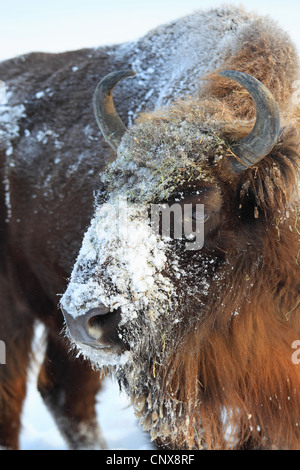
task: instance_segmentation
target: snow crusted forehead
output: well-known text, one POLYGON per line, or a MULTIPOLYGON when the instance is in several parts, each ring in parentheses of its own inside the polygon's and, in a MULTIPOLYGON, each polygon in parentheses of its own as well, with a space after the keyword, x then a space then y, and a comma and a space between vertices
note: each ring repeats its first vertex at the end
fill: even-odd
POLYGON ((166 119, 150 119, 135 125, 129 129, 123 138, 118 150, 118 155, 115 161, 108 166, 106 171, 101 175, 101 181, 105 190, 112 194, 119 194, 136 203, 160 202, 167 199, 189 181, 200 181, 217 183, 211 174, 211 165, 215 164, 228 153, 228 146, 223 139, 219 137, 220 131, 218 126, 210 121, 207 125, 199 124, 199 116, 195 123, 184 120, 166 119))

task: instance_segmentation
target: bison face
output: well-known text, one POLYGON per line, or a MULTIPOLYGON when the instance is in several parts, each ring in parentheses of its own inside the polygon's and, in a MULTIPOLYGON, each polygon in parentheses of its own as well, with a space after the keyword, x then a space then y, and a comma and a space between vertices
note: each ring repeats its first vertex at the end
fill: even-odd
MULTIPOLYGON (((255 132, 267 133, 265 140, 257 135, 243 138, 245 161, 233 153, 240 154, 241 148, 232 148, 224 130, 226 126, 216 118, 216 103, 209 108, 208 103, 189 103, 185 108, 181 102, 164 113, 147 117, 124 133, 121 142, 122 124, 118 116, 114 115, 111 97, 111 77, 109 77, 109 93, 100 99, 101 105, 95 105, 96 118, 104 135, 119 155, 101 176, 99 188, 95 195, 95 213, 85 236, 66 291, 61 300, 61 306, 65 317, 69 335, 81 352, 98 367, 110 366, 116 371, 119 380, 134 399, 136 407, 146 417, 149 410, 155 410, 155 421, 165 413, 154 404, 168 408, 170 393, 178 393, 168 387, 168 373, 172 374, 172 355, 180 346, 188 331, 195 330, 206 318, 207 311, 213 312, 215 302, 219 295, 218 286, 224 286, 224 274, 231 269, 227 256, 228 251, 240 243, 239 228, 243 229, 239 215, 236 194, 244 189, 240 180, 241 167, 246 168, 263 157, 262 152, 269 150, 271 134, 276 140, 279 126, 276 105, 259 92, 255 96, 267 109, 267 126, 258 109, 255 132), (155 209, 167 208, 170 231, 164 233, 163 214, 155 218, 155 209), (157 382, 159 376, 162 389, 166 385, 168 391, 159 405, 157 382), (193 244, 198 235, 200 241, 195 250, 193 244), (106 110, 109 116, 103 120, 106 110), (251 139, 255 141, 251 151, 251 139), (234 163, 228 164, 229 156, 234 163)), ((169 432, 162 422, 156 426, 160 436, 166 436, 169 432)), ((100 84, 100 96, 103 91, 100 84)))
POLYGON ((95 195, 95 214, 87 231, 67 289, 61 300, 61 304, 70 335, 83 354, 99 366, 111 364, 119 365, 129 360, 133 365, 139 355, 155 351, 155 356, 167 353, 181 325, 185 323, 186 309, 190 312, 189 322, 194 321, 203 311, 210 284, 222 255, 216 248, 221 226, 226 218, 222 209, 223 200, 222 189, 212 170, 222 159, 227 147, 210 126, 209 130, 204 126, 202 113, 202 125, 184 122, 181 118, 173 123, 148 120, 133 127, 126 133, 118 150, 118 156, 101 177, 100 187, 95 195))

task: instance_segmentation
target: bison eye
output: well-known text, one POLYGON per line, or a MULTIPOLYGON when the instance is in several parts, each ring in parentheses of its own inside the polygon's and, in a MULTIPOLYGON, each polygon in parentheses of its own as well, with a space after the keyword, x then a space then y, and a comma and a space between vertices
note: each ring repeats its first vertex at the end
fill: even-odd
POLYGON ((209 215, 208 215, 201 211, 202 212, 195 210, 192 212, 192 216, 193 220, 195 220, 203 223, 207 221, 209 219, 209 215))

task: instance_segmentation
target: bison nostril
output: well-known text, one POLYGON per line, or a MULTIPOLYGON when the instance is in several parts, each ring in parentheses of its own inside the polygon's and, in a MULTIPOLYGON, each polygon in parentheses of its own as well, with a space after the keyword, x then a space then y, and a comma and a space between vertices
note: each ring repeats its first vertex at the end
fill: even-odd
POLYGON ((90 337, 94 339, 98 339, 101 335, 101 329, 104 325, 106 321, 106 316, 110 313, 110 309, 107 307, 103 305, 104 306, 100 305, 102 306, 92 309, 85 314, 86 323, 85 326, 86 330, 90 337))
POLYGON ((96 315, 88 319, 86 327, 88 333, 92 338, 97 339, 101 336, 101 330, 105 324, 106 322, 106 318, 105 318, 102 313, 101 315, 96 315))
POLYGON ((97 348, 117 347, 115 345, 120 345, 119 330, 119 323, 121 319, 120 309, 117 309, 112 311, 107 307, 101 304, 99 307, 92 309, 81 315, 73 317, 64 310, 63 312, 70 335, 75 342, 82 343, 97 348))

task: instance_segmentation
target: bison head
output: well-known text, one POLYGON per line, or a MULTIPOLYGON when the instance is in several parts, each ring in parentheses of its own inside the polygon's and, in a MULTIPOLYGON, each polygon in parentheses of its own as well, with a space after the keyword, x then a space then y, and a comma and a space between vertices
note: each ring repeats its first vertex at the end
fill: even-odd
POLYGON ((114 109, 111 90, 120 79, 133 75, 130 70, 109 74, 102 80, 95 91, 94 106, 96 119, 105 138, 117 153, 117 157, 100 177, 99 186, 95 192, 95 213, 85 236, 66 291, 60 301, 70 337, 81 353, 99 367, 107 366, 115 373, 121 385, 130 395, 145 430, 151 428, 152 437, 168 438, 172 429, 173 442, 179 442, 186 429, 192 429, 190 447, 201 433, 192 417, 199 404, 199 390, 205 386, 206 379, 199 352, 207 337, 238 314, 251 296, 255 275, 260 266, 263 247, 257 245, 257 236, 272 220, 268 196, 272 195, 273 200, 280 201, 287 195, 274 192, 279 170, 274 149, 279 133, 279 113, 271 93, 253 77, 241 72, 226 71, 221 73, 222 79, 232 79, 241 84, 252 96, 256 109, 256 124, 235 119, 233 110, 225 109, 221 101, 209 97, 199 100, 185 99, 155 113, 142 115, 134 126, 127 130, 114 109), (159 206, 173 209, 174 217, 170 217, 170 234, 162 234, 162 217, 159 231, 151 222, 152 208, 159 206), (197 251, 192 247, 197 233, 204 234, 204 242, 197 251), (175 217, 180 217, 181 237, 174 236, 175 217), (187 219, 190 223, 188 233, 183 229, 187 219))

